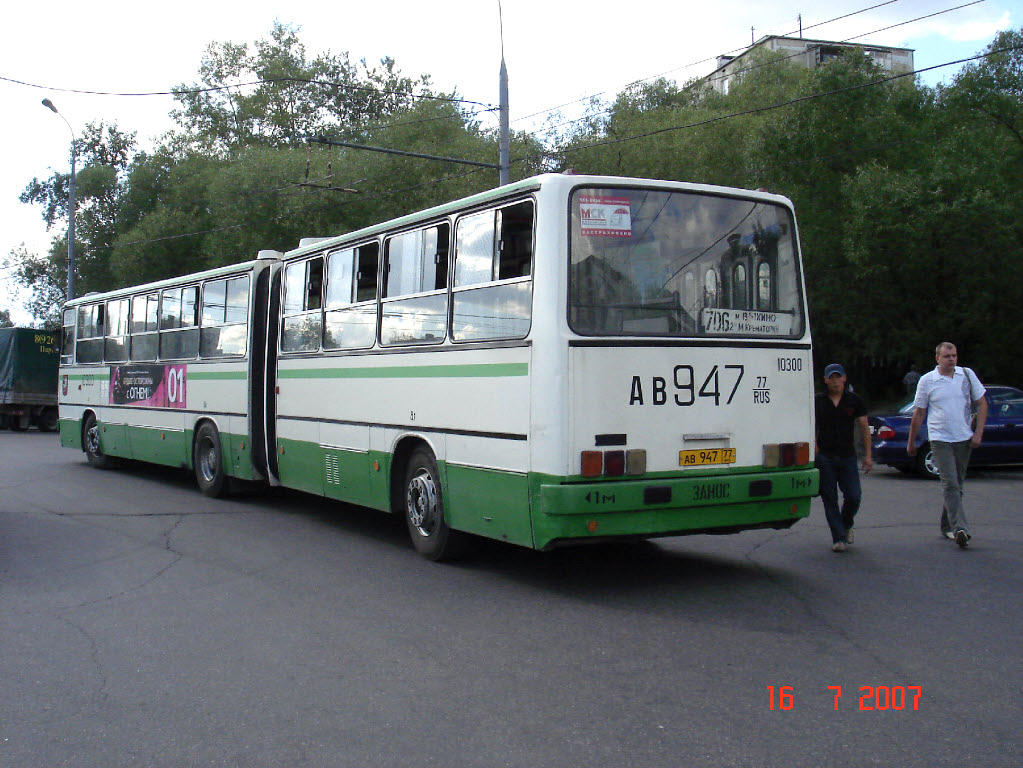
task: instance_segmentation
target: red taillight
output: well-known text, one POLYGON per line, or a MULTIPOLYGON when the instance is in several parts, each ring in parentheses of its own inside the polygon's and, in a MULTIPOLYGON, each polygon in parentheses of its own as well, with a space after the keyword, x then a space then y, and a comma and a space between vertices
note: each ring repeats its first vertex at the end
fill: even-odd
POLYGON ((792 466, 796 463, 796 444, 791 443, 780 444, 780 458, 779 465, 783 467, 792 466))
POLYGON ((796 465, 805 465, 810 463, 810 452, 809 443, 805 442, 795 444, 796 452, 796 465))
POLYGON ((599 477, 603 472, 603 454, 599 451, 583 451, 581 455, 581 473, 583 477, 599 477))
POLYGON ((580 461, 581 475, 586 478, 605 476, 605 477, 640 476, 646 473, 647 463, 647 453, 645 449, 629 449, 631 450, 593 451, 589 450, 581 452, 580 461))
POLYGON ((767 444, 763 445, 763 466, 768 467, 787 467, 801 465, 806 465, 810 463, 810 445, 806 442, 799 443, 767 444))
POLYGON ((895 430, 891 427, 886 425, 881 427, 877 430, 876 437, 880 440, 888 440, 894 438, 896 434, 895 430))
POLYGON ((620 450, 614 451, 607 451, 604 456, 605 472, 606 476, 621 476, 625 474, 625 451, 620 450))

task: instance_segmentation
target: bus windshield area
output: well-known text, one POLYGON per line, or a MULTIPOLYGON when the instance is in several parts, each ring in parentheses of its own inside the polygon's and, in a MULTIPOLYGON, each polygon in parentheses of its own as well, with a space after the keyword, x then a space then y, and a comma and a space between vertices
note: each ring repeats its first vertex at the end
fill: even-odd
POLYGON ((798 250, 793 219, 787 208, 772 203, 708 194, 632 188, 577 189, 572 197, 570 231, 569 324, 576 333, 593 336, 738 337, 800 338, 804 330, 798 250))

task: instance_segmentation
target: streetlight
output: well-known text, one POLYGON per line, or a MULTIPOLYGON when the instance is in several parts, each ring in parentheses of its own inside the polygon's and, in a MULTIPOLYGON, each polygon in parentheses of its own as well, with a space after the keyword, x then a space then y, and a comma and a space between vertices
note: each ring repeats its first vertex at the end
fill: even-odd
POLYGON ((67 119, 60 113, 49 98, 42 99, 42 104, 60 117, 67 125, 71 134, 71 172, 69 184, 69 214, 67 300, 73 299, 75 295, 74 290, 75 258, 75 215, 76 201, 75 188, 76 164, 75 133, 67 119))

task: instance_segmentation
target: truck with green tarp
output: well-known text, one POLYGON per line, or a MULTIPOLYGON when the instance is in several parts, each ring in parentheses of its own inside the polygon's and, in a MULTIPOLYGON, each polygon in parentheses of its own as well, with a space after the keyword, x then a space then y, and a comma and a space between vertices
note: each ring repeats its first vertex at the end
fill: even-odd
POLYGON ((58 403, 59 335, 49 331, 26 328, 0 328, 0 429, 26 430, 34 424, 42 431, 54 431, 58 424, 58 403))

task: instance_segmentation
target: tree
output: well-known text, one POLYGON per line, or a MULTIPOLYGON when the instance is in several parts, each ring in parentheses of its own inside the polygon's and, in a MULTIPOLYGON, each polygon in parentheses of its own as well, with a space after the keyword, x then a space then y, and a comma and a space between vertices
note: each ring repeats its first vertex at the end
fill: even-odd
POLYGON ((15 325, 11 319, 9 310, 0 309, 0 327, 12 327, 15 325))
POLYGON ((986 123, 1004 133, 1018 145, 1023 146, 1023 29, 1000 31, 985 50, 985 56, 981 60, 967 64, 960 73, 956 75, 951 86, 941 91, 951 109, 962 110, 969 114, 972 122, 986 123))
MULTIPOLYGON (((80 138, 75 140, 75 150, 82 161, 76 180, 76 285, 78 293, 108 289, 112 279, 109 264, 112 243, 116 232, 121 177, 126 169, 135 145, 135 135, 122 132, 115 126, 102 123, 87 124, 80 138)), ((55 237, 46 256, 41 257, 22 248, 13 250, 9 256, 16 268, 16 277, 29 291, 37 292, 29 306, 40 306, 54 299, 53 288, 59 286, 62 293, 66 288, 67 262, 67 246, 66 233, 55 237)), ((43 206, 43 217, 48 230, 57 227, 66 231, 69 212, 69 174, 55 172, 47 179, 33 178, 19 197, 21 202, 43 206)))
POLYGON ((275 146, 299 144, 305 137, 340 128, 349 137, 356 137, 367 123, 410 107, 418 96, 430 96, 428 76, 413 79, 400 74, 393 59, 382 58, 379 67, 369 68, 364 60, 352 65, 346 52, 335 56, 329 52, 309 59, 294 27, 277 22, 268 38, 256 42, 252 53, 247 44, 215 43, 209 46, 199 69, 200 82, 174 88, 175 99, 181 106, 170 114, 184 130, 184 139, 220 155, 253 144, 275 146))
POLYGON ((47 255, 32 254, 23 243, 12 250, 5 264, 12 272, 15 281, 29 289, 29 298, 25 306, 37 323, 41 323, 45 327, 61 327, 61 308, 65 299, 66 277, 66 245, 63 254, 63 259, 56 258, 62 238, 54 244, 47 255))

